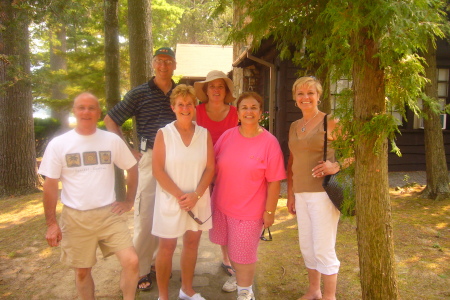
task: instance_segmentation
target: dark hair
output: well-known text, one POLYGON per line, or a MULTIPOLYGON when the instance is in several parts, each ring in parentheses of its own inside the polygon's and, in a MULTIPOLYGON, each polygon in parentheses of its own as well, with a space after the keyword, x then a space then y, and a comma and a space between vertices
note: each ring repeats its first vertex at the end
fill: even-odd
POLYGON ((264 104, 262 98, 258 93, 250 91, 251 92, 245 92, 240 95, 237 101, 236 106, 239 111, 239 106, 241 102, 245 99, 249 98, 253 98, 254 99, 259 103, 261 111, 263 111, 263 106, 264 104))

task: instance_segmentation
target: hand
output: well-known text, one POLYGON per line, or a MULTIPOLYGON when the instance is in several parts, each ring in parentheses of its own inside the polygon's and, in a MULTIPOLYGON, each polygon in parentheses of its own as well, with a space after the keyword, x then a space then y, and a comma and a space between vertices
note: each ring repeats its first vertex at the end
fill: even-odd
POLYGON ((60 242, 62 239, 62 233, 58 224, 54 223, 54 224, 48 226, 47 228, 46 239, 49 246, 54 247, 59 246, 60 242))
POLYGON ((196 193, 192 192, 193 193, 189 193, 182 195, 179 199, 179 204, 181 209, 187 211, 191 210, 196 204, 198 200, 198 197, 196 193))
POLYGON ((332 163, 328 160, 326 161, 319 161, 317 166, 312 169, 312 176, 316 178, 325 177, 325 176, 334 174, 338 172, 340 168, 338 163, 332 163))
POLYGON ((288 195, 287 206, 288 212, 291 214, 295 215, 296 213, 295 204, 295 200, 294 196, 290 195, 288 195))
POLYGON ((121 215, 126 212, 130 211, 133 205, 125 201, 115 201, 112 205, 112 212, 118 215, 121 215))
POLYGON ((275 216, 275 213, 269 214, 266 212, 263 213, 263 218, 264 228, 267 228, 273 225, 275 216))

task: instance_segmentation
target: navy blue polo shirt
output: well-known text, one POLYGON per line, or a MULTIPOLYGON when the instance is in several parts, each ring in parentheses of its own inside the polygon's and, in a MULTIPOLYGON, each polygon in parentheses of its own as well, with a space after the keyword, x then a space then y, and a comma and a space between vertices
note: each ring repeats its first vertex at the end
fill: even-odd
POLYGON ((176 119, 175 115, 172 110, 170 104, 170 95, 176 83, 172 81, 172 87, 167 95, 154 83, 153 76, 149 81, 131 90, 125 95, 123 100, 114 106, 108 113, 111 118, 117 125, 121 126, 125 121, 134 116, 136 117, 137 131, 139 138, 143 137, 148 140, 147 147, 149 148, 153 148, 155 137, 158 130, 176 119))

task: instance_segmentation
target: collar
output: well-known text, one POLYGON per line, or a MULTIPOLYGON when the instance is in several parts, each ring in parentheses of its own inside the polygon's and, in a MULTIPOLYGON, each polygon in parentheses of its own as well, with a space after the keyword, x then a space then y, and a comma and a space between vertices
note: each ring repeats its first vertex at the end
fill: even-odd
MULTIPOLYGON (((160 88, 155 84, 154 80, 155 76, 153 76, 148 82, 149 88, 152 89, 156 89, 160 90, 160 88)), ((171 90, 173 90, 175 88, 176 84, 171 78, 172 86, 171 90)), ((170 90, 169 94, 171 92, 170 90)))

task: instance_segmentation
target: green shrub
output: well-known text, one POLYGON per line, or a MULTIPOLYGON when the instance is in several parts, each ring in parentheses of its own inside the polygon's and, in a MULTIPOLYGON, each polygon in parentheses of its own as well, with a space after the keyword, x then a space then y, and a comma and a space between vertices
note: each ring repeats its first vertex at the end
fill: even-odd
POLYGON ((42 119, 40 118, 34 118, 35 145, 36 151, 36 156, 38 157, 42 156, 49 141, 53 138, 54 134, 58 131, 61 125, 57 119, 51 118, 42 119))
MULTIPOLYGON (((132 119, 129 119, 123 123, 121 127, 123 135, 127 142, 131 145, 133 145, 133 124, 132 119)), ((103 120, 97 123, 97 127, 104 130, 107 130, 103 120)))

